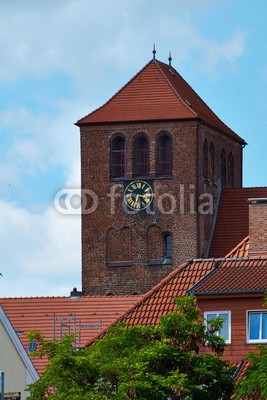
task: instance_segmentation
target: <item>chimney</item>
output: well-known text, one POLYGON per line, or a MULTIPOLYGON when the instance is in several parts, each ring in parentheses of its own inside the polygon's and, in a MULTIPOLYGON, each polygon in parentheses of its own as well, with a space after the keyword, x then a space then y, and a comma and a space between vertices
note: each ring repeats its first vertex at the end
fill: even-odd
POLYGON ((267 198, 248 198, 249 208, 249 256, 267 256, 267 198))
POLYGON ((76 287, 74 287, 72 291, 70 293, 70 299, 78 299, 83 297, 83 293, 82 291, 78 291, 76 287))

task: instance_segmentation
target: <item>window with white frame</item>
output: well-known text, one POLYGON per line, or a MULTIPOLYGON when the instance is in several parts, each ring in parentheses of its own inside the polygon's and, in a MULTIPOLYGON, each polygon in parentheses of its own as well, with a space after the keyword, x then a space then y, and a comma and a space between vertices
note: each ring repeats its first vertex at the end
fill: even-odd
POLYGON ((250 343, 258 343, 262 342, 267 343, 267 311, 255 310, 251 311, 247 311, 247 341, 250 343))
POLYGON ((231 311, 211 311, 207 312, 204 312, 205 323, 208 329, 209 327, 209 321, 210 321, 215 318, 220 318, 224 320, 219 331, 218 331, 214 333, 223 338, 224 338, 226 344, 230 344, 231 342, 231 311))

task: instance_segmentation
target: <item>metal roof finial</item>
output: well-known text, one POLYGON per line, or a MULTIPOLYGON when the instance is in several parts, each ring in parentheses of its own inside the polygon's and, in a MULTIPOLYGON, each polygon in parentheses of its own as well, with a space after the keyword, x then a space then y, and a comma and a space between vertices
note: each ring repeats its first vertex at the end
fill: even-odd
POLYGON ((171 51, 169 52, 169 56, 168 60, 169 62, 169 66, 171 66, 172 57, 171 56, 171 51))
POLYGON ((155 60, 156 51, 155 47, 155 43, 153 46, 153 53, 152 51, 153 55, 153 59, 155 60))

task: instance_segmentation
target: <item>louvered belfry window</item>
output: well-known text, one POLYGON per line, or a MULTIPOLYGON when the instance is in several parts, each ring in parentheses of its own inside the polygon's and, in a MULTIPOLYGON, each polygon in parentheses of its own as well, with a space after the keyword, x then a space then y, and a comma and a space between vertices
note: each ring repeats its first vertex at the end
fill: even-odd
POLYGON ((133 145, 133 150, 134 154, 133 159, 133 168, 134 176, 139 177, 147 177, 149 173, 149 147, 147 138, 143 135, 141 135, 136 138, 133 145))
POLYGON ((158 138, 157 145, 157 176, 171 176, 172 174, 172 142, 171 137, 165 134, 158 138))
POLYGON ((126 147, 125 140, 123 136, 116 136, 111 142, 111 177, 114 178, 125 177, 126 169, 126 147))

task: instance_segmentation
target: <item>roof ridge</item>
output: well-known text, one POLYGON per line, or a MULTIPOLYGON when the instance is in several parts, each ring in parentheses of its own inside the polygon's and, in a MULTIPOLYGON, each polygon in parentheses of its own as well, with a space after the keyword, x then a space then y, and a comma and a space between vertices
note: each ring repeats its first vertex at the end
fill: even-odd
POLYGON ((224 188, 224 192, 238 191, 242 191, 258 189, 267 189, 267 186, 259 186, 253 187, 249 186, 247 187, 228 187, 224 188))
MULTIPOLYGON (((218 120, 229 130, 246 144, 247 144, 244 139, 243 139, 232 130, 228 125, 224 123, 202 98, 198 94, 193 88, 183 77, 174 67, 170 66, 168 68, 178 74, 179 78, 186 84, 198 99, 203 103, 204 103, 207 108, 212 114, 214 118, 218 120)), ((192 108, 190 104, 187 104, 187 102, 182 100, 180 96, 168 79, 165 75, 163 71, 162 72, 164 75, 165 79, 167 79, 174 91, 177 96, 187 108, 188 109, 192 112, 198 117, 202 119, 206 124, 211 125, 208 121, 203 120, 196 111, 192 108)), ((156 59, 157 63, 163 64, 164 66, 168 66, 167 64, 157 60, 156 59)), ((223 133, 226 134, 226 132, 223 133)))
MULTIPOLYGON (((170 87, 181 102, 185 107, 197 117, 199 117, 199 114, 184 100, 183 99, 170 81, 164 72, 160 67, 160 63, 166 66, 168 65, 158 60, 155 60, 155 64, 162 75, 167 82, 170 87)), ((178 72, 179 71, 175 70, 172 66, 169 66, 170 71, 174 70, 180 77, 185 83, 187 83, 184 79, 178 72)), ((189 84, 188 86, 193 90, 189 84)))
POLYGON ((16 297, 0 297, 0 302, 1 304, 1 300, 25 300, 42 299, 59 299, 69 298, 69 296, 20 296, 16 297))
POLYGON ((227 254, 225 257, 226 258, 239 258, 237 257, 231 257, 231 254, 236 252, 239 249, 247 242, 249 241, 249 235, 247 236, 240 242, 228 253, 227 254))

